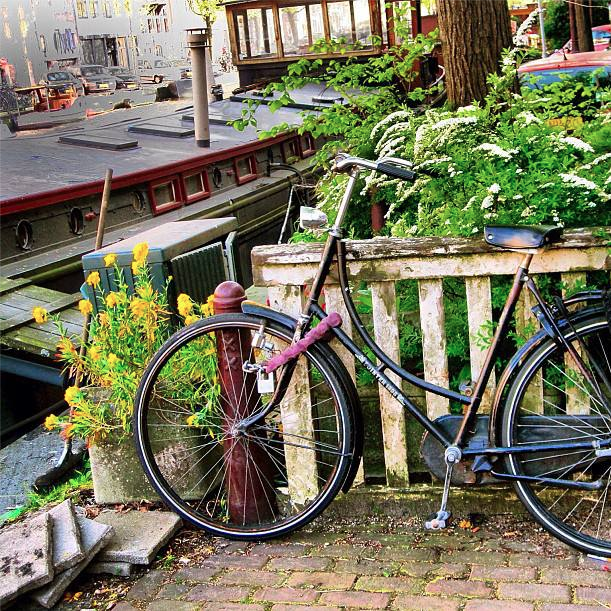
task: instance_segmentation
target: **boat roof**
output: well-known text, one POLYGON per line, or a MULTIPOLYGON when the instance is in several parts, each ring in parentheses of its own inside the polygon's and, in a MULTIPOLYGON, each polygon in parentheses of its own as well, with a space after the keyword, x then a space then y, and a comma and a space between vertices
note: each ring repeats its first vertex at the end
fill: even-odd
MULTIPOLYGON (((24 202, 91 184, 101 185, 106 169, 113 168, 113 185, 132 184, 157 169, 162 170, 181 162, 213 163, 233 149, 237 154, 262 145, 257 130, 251 126, 240 132, 228 125, 228 121, 240 118, 244 99, 256 97, 256 93, 249 92, 209 105, 211 141, 210 148, 197 148, 193 133, 193 106, 184 100, 145 105, 109 112, 76 122, 46 129, 17 133, 15 137, 3 138, 3 153, 0 157, 0 171, 3 178, 0 184, 0 214, 10 214, 16 206, 23 208, 24 202), (112 150, 82 146, 82 141, 88 138, 93 141, 116 141, 119 148, 112 150), (133 144, 135 140, 137 145, 124 148, 119 147, 121 142, 133 144)), ((291 94, 296 103, 272 113, 265 103, 256 110, 259 130, 266 130, 283 123, 293 126, 301 124, 301 110, 309 109, 315 112, 322 107, 343 101, 336 92, 323 85, 309 85, 291 94)), ((262 99, 266 103, 274 98, 262 99)), ((46 117, 55 113, 43 113, 46 117)))
POLYGON ((597 51, 578 53, 569 53, 565 54, 559 53, 553 54, 547 57, 525 63, 519 68, 518 72, 528 72, 536 70, 553 69, 557 69, 586 66, 611 66, 611 51, 606 50, 602 51, 597 51))

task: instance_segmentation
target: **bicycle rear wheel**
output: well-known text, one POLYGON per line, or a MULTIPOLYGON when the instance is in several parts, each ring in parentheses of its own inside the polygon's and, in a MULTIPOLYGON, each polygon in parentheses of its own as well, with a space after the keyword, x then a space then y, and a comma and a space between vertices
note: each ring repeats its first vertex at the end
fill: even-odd
POLYGON ((566 348, 560 348, 550 339, 543 341, 526 360, 518 372, 507 394, 502 421, 502 444, 508 446, 530 443, 541 444, 541 452, 509 455, 506 461, 508 471, 513 474, 545 477, 550 479, 594 484, 600 488, 587 490, 519 481, 514 484, 518 495, 535 519, 552 534, 564 542, 586 553, 607 557, 611 554, 611 452, 598 450, 593 446, 584 449, 544 450, 547 444, 561 442, 608 442, 611 438, 611 336, 607 319, 600 313, 595 312, 575 324, 576 333, 566 330, 566 337, 581 354, 593 378, 593 385, 579 372, 566 348))
POLYGON ((313 346, 298 358, 290 386, 282 402, 260 421, 246 429, 239 424, 249 414, 263 412, 271 399, 271 386, 258 387, 255 373, 243 370, 243 364, 258 365, 287 347, 293 338, 288 330, 251 316, 236 314, 211 317, 189 326, 174 335, 157 353, 145 372, 136 397, 134 418, 136 443, 145 472, 164 501, 182 517, 212 533, 237 539, 263 539, 283 535, 302 526, 321 513, 339 491, 351 463, 353 446, 351 410, 343 386, 319 347, 313 346))

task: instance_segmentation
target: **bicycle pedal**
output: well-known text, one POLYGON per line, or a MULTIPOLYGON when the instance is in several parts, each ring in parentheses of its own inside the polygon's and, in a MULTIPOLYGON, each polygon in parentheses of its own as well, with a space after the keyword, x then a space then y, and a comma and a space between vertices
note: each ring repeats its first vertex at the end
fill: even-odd
POLYGON ((447 528, 449 526, 452 514, 447 511, 440 511, 429 515, 425 523, 425 530, 439 530, 447 528))

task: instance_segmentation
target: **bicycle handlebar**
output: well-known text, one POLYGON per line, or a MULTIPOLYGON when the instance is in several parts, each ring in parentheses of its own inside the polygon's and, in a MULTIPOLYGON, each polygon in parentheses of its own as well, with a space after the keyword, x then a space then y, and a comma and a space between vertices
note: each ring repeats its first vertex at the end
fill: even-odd
POLYGON ((336 156, 333 168, 334 171, 339 172, 349 171, 355 167, 371 170, 383 173, 393 177, 413 181, 416 177, 416 173, 409 169, 411 167, 411 163, 405 160, 393 157, 386 157, 373 161, 347 155, 341 154, 336 156))

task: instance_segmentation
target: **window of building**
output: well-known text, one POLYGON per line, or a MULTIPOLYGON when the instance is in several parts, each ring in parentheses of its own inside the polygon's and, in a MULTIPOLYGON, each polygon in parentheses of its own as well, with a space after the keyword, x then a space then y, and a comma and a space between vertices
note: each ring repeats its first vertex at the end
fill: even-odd
POLYGON ((116 16, 120 16, 122 12, 121 7, 121 0, 113 0, 113 9, 114 13, 116 16))
POLYGON ((312 45, 318 40, 325 38, 322 12, 322 8, 320 4, 297 6, 285 6, 279 8, 279 14, 282 42, 284 55, 303 55, 311 52, 312 45))
POLYGON ((108 18, 112 18, 113 14, 112 13, 112 9, 111 4, 109 0, 103 0, 103 12, 104 16, 108 18))
POLYGON ((369 8, 367 0, 340 0, 327 3, 330 35, 332 39, 351 44, 357 43, 361 46, 371 46, 371 26, 370 21, 369 8))
POLYGON ((243 58, 273 56, 277 55, 273 14, 271 7, 260 8, 237 11, 234 14, 235 24, 239 39, 240 57, 243 58))
POLYGON ((94 18, 97 17, 99 8, 98 1, 99 0, 89 0, 89 12, 90 16, 94 18))
POLYGON ((83 19, 88 17, 87 4, 86 0, 77 0, 76 5, 77 17, 83 19))

